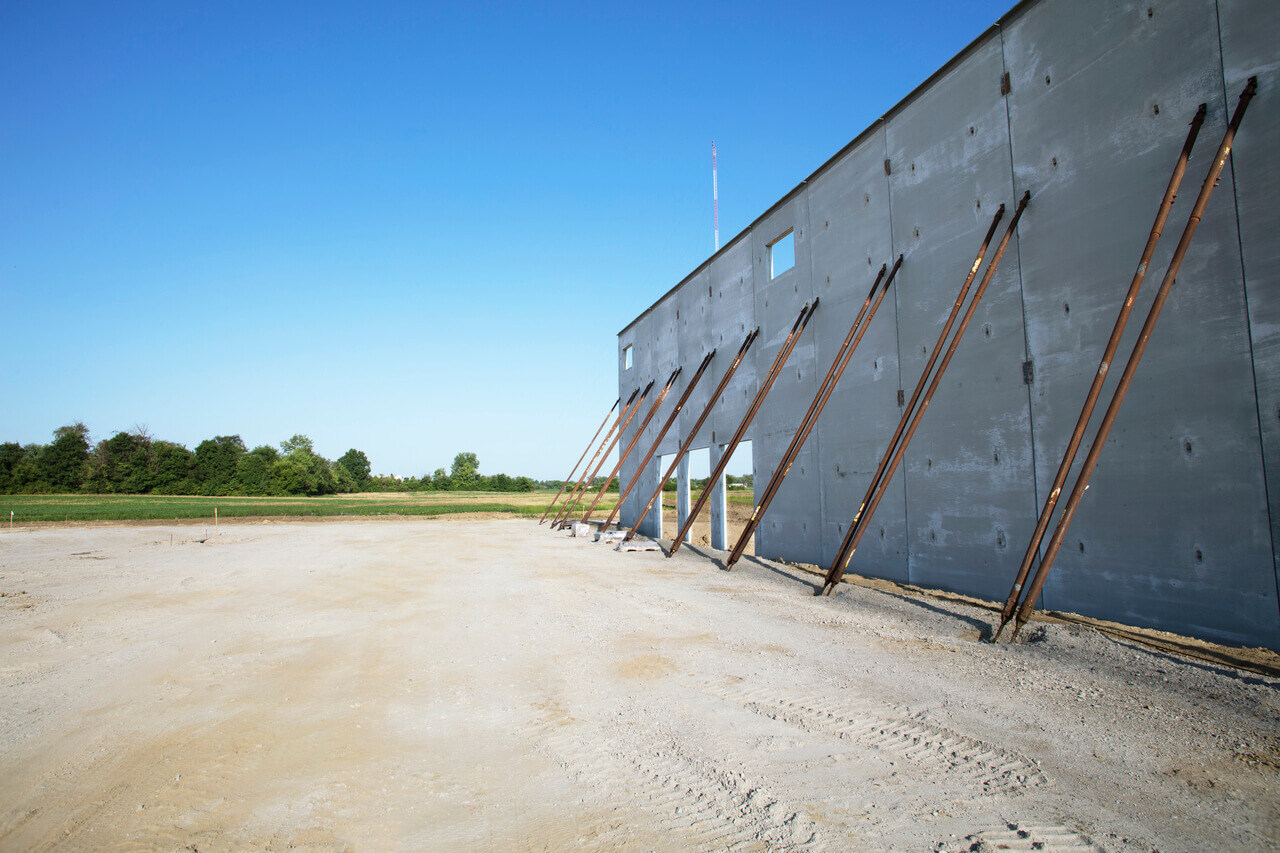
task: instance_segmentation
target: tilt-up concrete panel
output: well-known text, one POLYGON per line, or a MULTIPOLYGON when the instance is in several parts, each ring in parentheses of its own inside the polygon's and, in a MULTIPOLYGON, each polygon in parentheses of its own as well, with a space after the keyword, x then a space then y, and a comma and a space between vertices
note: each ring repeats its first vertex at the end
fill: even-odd
MULTIPOLYGON (((806 194, 801 193, 774 211, 753 229, 752 239, 756 282, 756 316, 761 318, 762 336, 755 356, 758 375, 764 379, 803 306, 813 300, 810 228, 806 194), (770 276, 770 245, 790 233, 794 239, 794 267, 770 276)), ((813 319, 808 323, 761 406, 750 433, 756 490, 760 495, 775 471, 816 391, 819 379, 815 366, 815 333, 817 319, 827 308, 820 304, 813 319)), ((755 536, 755 554, 766 557, 786 555, 788 559, 817 563, 821 558, 821 512, 817 452, 812 442, 801 453, 755 536)))
MULTIPOLYGON (((1017 241, 1014 237, 916 433, 897 476, 905 477, 911 582, 995 598, 1006 592, 1022 556, 1016 543, 1029 538, 1035 519, 1030 412, 1022 365, 1025 357, 1017 241)), ((887 122, 894 246, 907 257, 898 279, 899 343, 904 384, 908 398, 927 361, 996 210, 1002 202, 1007 210, 987 258, 1013 215, 1020 186, 1013 186, 1006 108, 1000 87, 1004 69, 999 40, 992 38, 971 52, 887 122)), ((1035 219, 1037 206, 1033 198, 1023 221, 1035 219)), ((969 296, 977 294, 985 263, 969 296)))
MULTIPOLYGON (((1004 29, 1005 55, 1013 77, 1010 110, 1017 179, 1036 193, 1022 230, 1021 251, 1029 342, 1035 366, 1033 404, 1039 496, 1047 495, 1152 225, 1152 221, 1198 104, 1208 102, 1209 110, 1183 184, 1126 330, 1086 440, 1091 441, 1172 254, 1242 84, 1223 97, 1215 6, 1194 0, 1131 8, 1102 0, 1080 0, 1071 4, 1040 3, 1004 29)), ((1045 591, 1044 606, 1240 642, 1277 627, 1274 575, 1255 571, 1272 560, 1232 182, 1226 173, 1199 227, 1045 591)))
MULTIPOLYGON (((680 317, 680 346, 688 361, 699 360, 707 352, 717 348, 717 354, 688 401, 677 425, 680 439, 688 436, 732 358, 732 351, 726 356, 726 347, 718 343, 719 333, 716 329, 713 315, 715 300, 712 290, 712 268, 707 267, 697 273, 678 289, 677 294, 680 317)), ((709 419, 702 431, 709 437, 711 427, 709 419)), ((669 452, 676 452, 678 445, 673 443, 669 452)), ((689 370, 697 370, 695 365, 689 370)), ((703 440, 709 444, 709 438, 703 440)))
MULTIPOLYGON (((888 264, 887 277, 894 261, 890 223, 888 179, 884 172, 884 134, 882 126, 845 155, 808 191, 814 288, 822 305, 811 326, 816 344, 819 382, 832 364, 882 265, 888 264)), ((822 506, 821 567, 829 567, 861 502, 877 464, 901 414, 896 400, 899 381, 897 342, 896 286, 892 284, 826 405, 809 440, 821 467, 822 506)), ((900 581, 907 581, 906 521, 902 487, 898 477, 877 514, 875 531, 859 548, 860 567, 868 573, 900 581)))
MULTIPOLYGON (((716 345, 719 349, 707 394, 718 385, 747 333, 754 329, 758 323, 755 301, 755 275, 750 234, 743 236, 720 254, 710 266, 711 278, 708 287, 716 345)), ((716 404, 693 446, 697 449, 727 442, 746 411, 755 393, 757 381, 756 364, 763 342, 763 335, 753 345, 732 378, 721 399, 716 404)), ((690 428, 697 417, 697 413, 686 414, 682 427, 690 428)))
MULTIPOLYGON (((1273 559, 1280 555, 1280 238, 1280 206, 1280 171, 1277 167, 1277 142, 1280 138, 1280 56, 1276 47, 1280 32, 1280 3, 1261 3, 1244 0, 1223 0, 1218 5, 1226 98, 1231 107, 1251 75, 1258 77, 1258 93, 1249 108, 1223 179, 1235 188, 1243 257, 1245 291, 1249 309, 1254 369, 1269 505, 1273 559)), ((1273 571, 1280 575, 1280 563, 1273 562, 1273 571)))
MULTIPOLYGON (((653 385, 648 396, 627 425, 617 451, 619 455, 630 443, 679 360, 675 293, 665 297, 638 323, 629 329, 622 346, 631 341, 635 347, 632 370, 627 370, 621 359, 619 365, 624 374, 619 387, 642 387, 652 380, 653 385)), ((630 482, 637 477, 637 464, 644 451, 653 441, 660 426, 661 412, 671 404, 669 393, 668 398, 645 430, 634 450, 625 460, 621 472, 624 482, 630 482)), ((623 513, 626 518, 636 518, 643 503, 656 487, 657 475, 650 464, 639 472, 639 480, 624 504, 623 513)), ((658 521, 652 517, 646 519, 644 533, 656 535, 658 521)), ((602 473, 607 474, 612 465, 607 465, 602 473)))

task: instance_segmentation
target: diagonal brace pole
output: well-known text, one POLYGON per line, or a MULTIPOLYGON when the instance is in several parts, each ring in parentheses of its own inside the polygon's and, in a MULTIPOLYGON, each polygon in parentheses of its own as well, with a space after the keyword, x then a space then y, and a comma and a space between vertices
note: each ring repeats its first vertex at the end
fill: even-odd
POLYGON ((572 497, 572 501, 565 501, 560 513, 552 523, 552 529, 563 528, 568 524, 568 517, 582 499, 602 468, 609 455, 621 440, 631 420, 640 409, 653 386, 653 380, 651 378, 648 384, 632 404, 631 409, 626 412, 626 417, 618 421, 618 429, 609 443, 599 455, 594 467, 584 476, 572 497))
POLYGON ((778 352, 766 377, 760 384, 757 393, 715 468, 697 502, 681 527, 666 556, 671 557, 678 550, 694 521, 709 499, 711 493, 728 464, 734 451, 743 438, 752 421, 768 394, 820 302, 816 297, 813 302, 805 304, 783 345, 778 352))
POLYGON ((828 571, 823 588, 814 594, 830 595, 841 580, 861 538, 864 533, 911 441, 972 318, 999 264, 1030 198, 1028 190, 1021 199, 1013 216, 935 373, 910 423, 882 476, 875 492, 864 511, 860 509, 856 523, 850 523, 850 533, 846 535, 845 544, 828 571))
POLYGON ((678 367, 671 375, 625 449, 590 506, 580 519, 581 523, 587 523, 590 515, 596 508, 631 453, 638 443, 648 425, 654 417, 682 371, 682 367, 678 367))
POLYGON ((584 449, 583 453, 572 468, 570 473, 555 496, 546 509, 539 521, 539 526, 545 521, 547 516, 576 474, 579 466, 584 460, 608 422, 611 415, 621 402, 620 396, 606 415, 600 426, 584 449))
POLYGON ((789 472, 865 333, 878 310, 903 261, 901 254, 885 280, 888 264, 882 265, 869 292, 801 422, 790 444, 784 453, 773 476, 738 539, 724 566, 728 572, 742 556, 749 541, 755 532, 789 472), (883 279, 884 287, 879 287, 883 279))
POLYGON ((667 420, 660 430, 655 440, 643 458, 637 463, 636 474, 622 491, 614 508, 601 528, 600 533, 606 532, 617 516, 624 502, 633 488, 640 480, 641 474, 652 458, 671 427, 675 422, 692 393, 716 354, 716 350, 712 349, 704 358, 673 409, 667 420))
POLYGON ((1110 365, 1114 358, 1129 317, 1184 175, 1191 152, 1206 115, 1207 105, 1201 104, 1191 123, 1189 131, 1161 202, 1152 228, 1100 362, 1049 492, 1038 519, 1037 524, 1000 615, 1000 623, 989 642, 995 643, 1015 611, 1022 590, 1039 549, 1103 387, 1110 365))
POLYGON ((714 407, 721 398, 731 379, 752 345, 761 332, 758 327, 747 334, 734 358, 707 403, 676 455, 667 471, 660 481, 657 488, 623 539, 623 544, 633 539, 645 517, 662 495, 664 487, 675 471, 679 463, 690 450, 701 428, 714 407))
POLYGON ((1192 239, 1230 154, 1234 138, 1249 103, 1256 93, 1257 79, 1252 76, 1239 98, 1236 108, 1199 193, 1165 275, 1107 409, 1058 524, 1042 559, 1036 575, 1018 610, 1011 643, 1028 620, 1088 484, 1154 329, 1156 323, 1190 245, 1192 239))

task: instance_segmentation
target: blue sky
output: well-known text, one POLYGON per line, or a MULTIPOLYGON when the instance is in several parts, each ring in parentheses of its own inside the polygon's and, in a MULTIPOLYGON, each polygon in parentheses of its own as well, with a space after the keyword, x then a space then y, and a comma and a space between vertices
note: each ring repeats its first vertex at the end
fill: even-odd
POLYGON ((616 332, 712 253, 710 142, 719 146, 721 239, 726 242, 1001 15, 1011 2, 903 2, 891 3, 678 3, 614 9, 605 4, 247 3, 9 3, 0 8, 0 231, 0 441, 47 442, 57 426, 83 419, 97 440, 138 425, 190 447, 213 435, 239 433, 250 447, 306 432, 330 459, 355 446, 370 455, 375 472, 414 476, 445 466, 461 449, 478 453, 482 471, 562 478, 616 395, 616 332))

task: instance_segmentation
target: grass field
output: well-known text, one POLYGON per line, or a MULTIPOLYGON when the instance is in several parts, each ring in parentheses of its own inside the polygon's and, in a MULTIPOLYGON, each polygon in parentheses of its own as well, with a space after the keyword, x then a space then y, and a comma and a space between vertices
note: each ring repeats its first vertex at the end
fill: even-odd
MULTIPOLYGON (((547 491, 527 493, 458 492, 370 493, 312 497, 222 497, 135 495, 0 495, 0 522, 8 523, 10 511, 15 524, 34 522, 213 519, 215 507, 220 518, 262 517, 401 516, 431 516, 462 513, 506 513, 522 517, 540 517, 555 493, 547 491)), ((617 496, 612 494, 603 499, 595 514, 612 509, 617 496)))

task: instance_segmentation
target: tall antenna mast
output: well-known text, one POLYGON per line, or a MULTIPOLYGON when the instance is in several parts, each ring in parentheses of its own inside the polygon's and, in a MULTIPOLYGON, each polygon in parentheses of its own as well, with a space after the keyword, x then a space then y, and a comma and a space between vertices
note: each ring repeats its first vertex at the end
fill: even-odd
POLYGON ((718 178, 716 146, 713 139, 712 144, 713 195, 713 212, 715 244, 715 250, 718 251, 720 247, 719 227, 718 216, 718 178))

